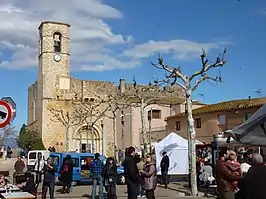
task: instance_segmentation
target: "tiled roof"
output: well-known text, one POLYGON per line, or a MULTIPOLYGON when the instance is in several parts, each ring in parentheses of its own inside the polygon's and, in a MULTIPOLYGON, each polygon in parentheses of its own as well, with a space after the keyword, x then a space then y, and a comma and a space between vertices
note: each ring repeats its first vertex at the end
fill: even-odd
MULTIPOLYGON (((205 106, 198 108, 194 109, 193 112, 194 115, 199 114, 214 112, 219 112, 237 110, 242 109, 255 107, 259 107, 265 104, 266 104, 266 97, 264 98, 256 98, 237 100, 227 101, 214 104, 205 105, 205 106)), ((179 116, 184 116, 184 113, 181 113, 176 115, 168 117, 169 118, 171 118, 179 116)))

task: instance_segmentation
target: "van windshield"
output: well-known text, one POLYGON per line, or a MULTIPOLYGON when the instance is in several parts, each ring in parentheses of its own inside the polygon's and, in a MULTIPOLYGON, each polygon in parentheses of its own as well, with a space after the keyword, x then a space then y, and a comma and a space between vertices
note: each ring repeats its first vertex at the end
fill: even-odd
POLYGON ((57 156, 49 156, 53 159, 53 163, 56 168, 58 168, 59 164, 59 157, 57 156))
POLYGON ((29 152, 28 158, 31 159, 36 159, 36 152, 31 152, 30 154, 29 152))

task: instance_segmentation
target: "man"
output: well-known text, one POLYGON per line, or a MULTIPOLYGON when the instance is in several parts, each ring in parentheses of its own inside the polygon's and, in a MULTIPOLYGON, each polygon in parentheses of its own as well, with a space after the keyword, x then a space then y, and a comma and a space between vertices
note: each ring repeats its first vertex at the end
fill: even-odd
POLYGON ((165 187, 166 190, 168 186, 168 173, 170 162, 169 158, 166 152, 165 151, 162 153, 163 157, 160 164, 162 179, 162 181, 165 187))
POLYGON ((18 156, 17 159, 16 164, 15 162, 14 168, 16 173, 23 173, 23 171, 25 168, 25 164, 23 160, 22 160, 20 156, 18 156))
POLYGON ((227 149, 223 148, 220 151, 220 158, 217 162, 215 170, 216 176, 215 175, 216 178, 219 195, 219 199, 235 199, 235 189, 233 185, 233 182, 240 180, 242 177, 237 172, 233 172, 229 170, 229 169, 225 164, 229 154, 228 153, 227 149))
POLYGON ((45 163, 44 158, 42 155, 42 153, 38 153, 37 159, 36 159, 35 163, 34 170, 36 174, 36 183, 38 184, 40 183, 42 179, 41 178, 41 173, 43 169, 45 163))
POLYGON ((45 199, 46 197, 48 187, 49 189, 50 199, 54 199, 54 195, 55 179, 55 174, 56 168, 54 167, 52 158, 49 157, 47 160, 47 164, 44 166, 43 171, 44 176, 42 188, 42 199, 45 199))
POLYGON ((96 152, 95 157, 90 166, 90 170, 93 178, 93 184, 91 196, 91 199, 95 199, 96 189, 97 184, 99 184, 99 198, 102 199, 103 199, 103 177, 102 177, 104 166, 103 162, 100 159, 100 154, 96 152))
POLYGON ((265 199, 266 197, 265 186, 266 188, 266 167, 263 163, 263 157, 259 154, 254 153, 256 154, 252 154, 251 162, 251 166, 247 173, 243 184, 243 188, 239 190, 242 192, 241 197, 241 199, 265 199))
POLYGON ((131 146, 127 150, 127 156, 125 157, 124 164, 124 173, 126 180, 128 197, 126 198, 131 199, 137 199, 138 191, 141 180, 140 179, 139 171, 137 167, 137 163, 135 160, 135 148, 131 146))

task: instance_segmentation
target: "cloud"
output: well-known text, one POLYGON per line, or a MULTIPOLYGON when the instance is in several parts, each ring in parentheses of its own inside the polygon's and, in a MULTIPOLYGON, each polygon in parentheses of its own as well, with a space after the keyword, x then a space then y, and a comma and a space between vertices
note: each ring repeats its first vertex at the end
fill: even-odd
MULTIPOLYGON (((36 67, 37 63, 38 35, 38 27, 41 21, 48 21, 46 20, 65 22, 71 24, 71 47, 72 59, 77 61, 75 68, 83 68, 97 70, 98 66, 94 68, 88 64, 82 64, 93 60, 102 61, 101 65, 107 68, 114 68, 117 66, 107 67, 108 63, 117 63, 118 67, 122 67, 121 61, 114 59, 109 61, 104 57, 111 57, 111 49, 115 46, 125 46, 132 40, 132 36, 125 36, 113 33, 111 27, 104 22, 104 19, 120 19, 124 16, 120 11, 108 5, 104 4, 98 0, 82 0, 76 1, 70 0, 66 2, 65 0, 59 0, 55 1, 51 0, 42 1, 38 0, 25 0, 21 1, 13 0, 1 0, 0 5, 0 53, 3 54, 0 58, 0 68, 23 68, 36 67), (91 54, 95 55, 94 59, 91 54), (81 65, 80 60, 83 62, 81 65)), ((130 62, 130 59, 126 59, 133 68, 134 61, 130 62)))
POLYGON ((71 24, 71 67, 73 70, 98 71, 133 68, 141 64, 142 59, 152 56, 159 52, 173 54, 174 58, 182 60, 190 60, 199 56, 202 48, 211 49, 220 47, 221 43, 199 43, 186 40, 152 41, 142 44, 134 45, 133 37, 129 35, 124 35, 113 32, 111 27, 105 21, 106 19, 119 20, 123 18, 122 12, 104 3, 100 0, 79 0, 78 2, 73 0, 56 0, 47 0, 43 1, 39 0, 0 0, 0 68, 17 69, 23 69, 37 66, 38 36, 38 27, 41 22, 49 20, 63 22, 71 24))
POLYGON ((207 49, 213 49, 222 48, 223 44, 227 44, 225 43, 220 42, 214 43, 203 43, 195 42, 187 40, 180 40, 158 41, 152 41, 152 40, 146 43, 142 44, 140 44, 135 46, 131 49, 125 51, 124 54, 125 56, 139 59, 146 58, 153 56, 159 53, 164 54, 173 54, 174 58, 179 59, 177 60, 189 61, 193 59, 198 58, 202 51, 202 48, 207 49))

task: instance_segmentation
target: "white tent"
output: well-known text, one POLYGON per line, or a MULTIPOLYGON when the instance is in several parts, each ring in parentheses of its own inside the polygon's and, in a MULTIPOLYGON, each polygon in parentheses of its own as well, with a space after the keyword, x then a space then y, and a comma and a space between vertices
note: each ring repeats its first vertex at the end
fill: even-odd
POLYGON ((168 135, 162 140, 155 145, 156 160, 157 174, 161 175, 160 168, 160 164, 162 157, 162 152, 167 152, 168 157, 169 155, 170 162, 169 171, 169 175, 189 174, 188 173, 188 169, 189 165, 188 160, 188 141, 175 133, 174 134, 173 132, 168 135))
POLYGON ((253 114, 249 119, 242 124, 235 128, 230 131, 228 131, 235 140, 240 142, 240 143, 252 145, 261 146, 266 146, 266 105, 263 105, 260 109, 253 114))

